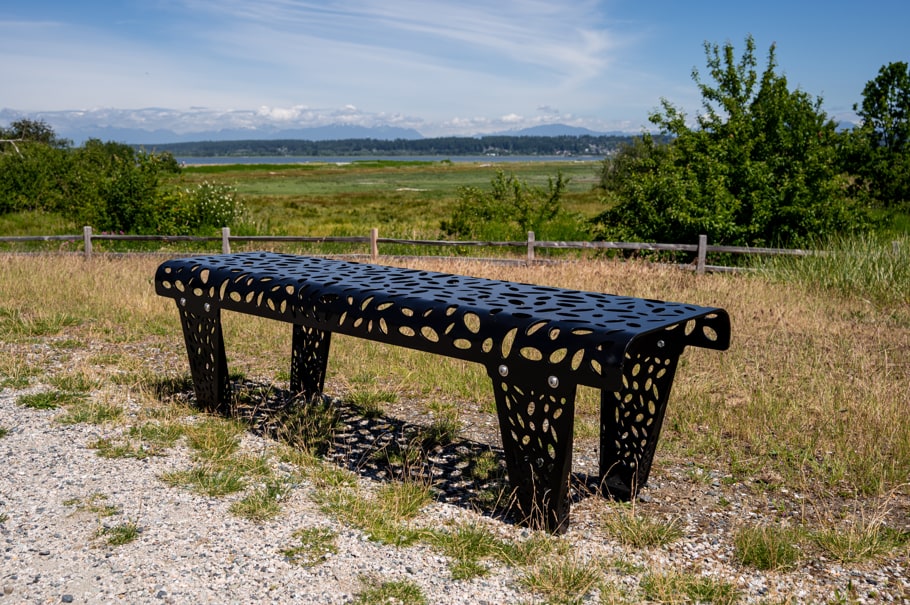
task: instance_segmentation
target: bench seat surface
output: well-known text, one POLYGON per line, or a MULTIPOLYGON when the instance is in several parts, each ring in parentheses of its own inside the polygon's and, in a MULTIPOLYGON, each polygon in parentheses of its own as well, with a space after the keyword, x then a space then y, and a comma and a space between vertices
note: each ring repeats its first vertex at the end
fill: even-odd
POLYGON ((254 252, 175 259, 162 264, 156 275, 156 293, 183 301, 189 308, 198 308, 207 303, 217 307, 469 360, 492 366, 507 363, 527 371, 545 371, 552 374, 571 374, 574 383, 617 391, 622 385, 622 368, 628 349, 635 339, 661 331, 680 349, 688 345, 724 350, 729 345, 729 319, 723 309, 417 270, 266 252, 254 252))

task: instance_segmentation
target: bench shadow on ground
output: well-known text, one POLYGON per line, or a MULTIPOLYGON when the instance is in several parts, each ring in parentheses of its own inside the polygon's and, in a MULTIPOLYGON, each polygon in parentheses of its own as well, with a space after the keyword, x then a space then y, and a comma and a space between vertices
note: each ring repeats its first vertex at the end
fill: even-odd
MULTIPOLYGON (((299 446, 306 445, 298 439, 314 439, 320 457, 364 477, 379 481, 410 479, 431 483, 435 500, 465 508, 510 524, 519 522, 513 506, 512 489, 508 481, 503 450, 499 447, 459 437, 449 440, 437 440, 428 427, 383 414, 366 414, 355 405, 325 396, 308 403, 292 392, 267 383, 245 381, 232 384, 234 396, 229 414, 245 422, 255 434, 299 446), (329 440, 324 437, 333 423, 334 434, 329 440)), ((573 504, 598 492, 598 477, 573 472, 571 490, 573 504)), ((191 402, 195 399, 191 390, 183 393, 191 402)))

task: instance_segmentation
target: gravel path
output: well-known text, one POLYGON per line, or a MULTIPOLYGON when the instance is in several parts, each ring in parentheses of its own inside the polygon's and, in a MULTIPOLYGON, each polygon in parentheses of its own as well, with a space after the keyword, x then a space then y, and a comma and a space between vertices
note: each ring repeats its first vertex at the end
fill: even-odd
MULTIPOLYGON (((101 458, 86 445, 123 429, 119 426, 64 425, 54 421, 60 410, 33 410, 15 404, 20 392, 0 391, 0 426, 8 431, 0 445, 0 603, 351 603, 364 588, 363 577, 409 581, 419 586, 430 603, 531 603, 540 601, 515 581, 522 570, 493 564, 487 577, 464 581, 452 581, 447 558, 425 545, 399 548, 377 544, 319 511, 310 496, 313 487, 304 483, 293 489, 276 520, 255 524, 227 512, 236 497, 210 498, 164 484, 158 477, 161 473, 190 466, 187 449, 175 446, 167 455, 142 460, 101 458), (337 552, 315 567, 307 568, 289 562, 280 552, 293 544, 292 532, 307 527, 331 527, 338 531, 337 552), (142 532, 135 541, 111 547, 98 537, 99 528, 135 520, 142 532), (85 508, 94 496, 96 502, 115 507, 119 513, 105 518, 85 508)), ((815 561, 790 574, 764 574, 735 565, 729 540, 723 536, 738 519, 760 516, 736 489, 713 481, 699 486, 683 480, 683 469, 658 472, 643 505, 658 508, 674 501, 686 530, 683 539, 664 548, 629 550, 604 535, 596 520, 606 505, 589 497, 573 508, 572 527, 564 539, 572 542, 574 555, 585 560, 614 563, 605 566, 605 577, 616 586, 636 592, 643 570, 683 569, 734 583, 743 602, 830 602, 843 595, 860 602, 909 602, 906 553, 879 567, 859 566, 852 570, 831 562, 815 561), (719 496, 733 502, 724 513, 716 510, 719 496)), ((436 502, 423 511, 418 522, 435 527, 451 519, 488 524, 500 535, 520 539, 528 531, 481 515, 462 506, 436 502)), ((248 434, 242 447, 261 452, 272 447, 271 441, 248 434)), ((584 601, 588 603, 609 602, 595 590, 584 601)))

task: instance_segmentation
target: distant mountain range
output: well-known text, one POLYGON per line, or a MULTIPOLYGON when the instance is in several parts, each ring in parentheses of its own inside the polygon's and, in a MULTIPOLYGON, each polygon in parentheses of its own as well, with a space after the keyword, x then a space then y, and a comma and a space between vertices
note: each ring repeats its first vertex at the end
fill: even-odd
MULTIPOLYGON (((50 125, 59 137, 71 140, 77 146, 90 139, 148 146, 196 142, 297 140, 318 141, 357 139, 392 140, 418 140, 428 138, 413 127, 391 125, 377 120, 375 116, 355 116, 345 115, 342 121, 336 116, 322 114, 321 126, 311 125, 294 118, 276 117, 267 111, 253 110, 222 110, 195 108, 186 111, 157 107, 129 110, 110 108, 37 112, 26 112, 0 107, 0 125, 5 125, 19 119, 41 120, 50 125)), ((467 134, 460 136, 596 136, 627 133, 599 133, 588 129, 560 124, 548 124, 525 129, 500 132, 467 134)))
POLYGON ((277 140, 298 139, 315 141, 372 138, 382 140, 393 140, 397 139, 414 140, 424 138, 419 132, 413 129, 387 126, 371 127, 344 125, 320 126, 319 127, 288 129, 262 128, 239 128, 180 133, 165 129, 147 130, 135 128, 101 127, 83 127, 71 129, 61 129, 58 134, 78 144, 92 138, 108 141, 113 141, 136 145, 157 145, 188 142, 208 141, 255 140, 277 140))
MULTIPOLYGON (((136 128, 88 127, 61 130, 58 134, 79 143, 90 138, 122 142, 135 145, 160 145, 176 143, 205 141, 276 140, 294 140, 321 141, 359 139, 392 140, 418 140, 426 138, 415 129, 390 126, 371 126, 339 125, 287 129, 267 128, 238 128, 193 132, 180 134, 166 129, 144 130, 136 128)), ((627 134, 623 133, 600 133, 588 129, 559 124, 551 124, 516 130, 498 132, 492 134, 504 136, 601 136, 608 134, 627 134)))

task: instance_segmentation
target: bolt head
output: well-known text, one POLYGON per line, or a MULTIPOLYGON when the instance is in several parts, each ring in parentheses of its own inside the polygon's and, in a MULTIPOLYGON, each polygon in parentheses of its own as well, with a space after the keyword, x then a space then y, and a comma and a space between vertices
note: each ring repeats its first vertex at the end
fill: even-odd
POLYGON ((181 297, 179 300, 179 302, 180 306, 185 307, 186 305, 186 298, 181 297))
POLYGON ((548 379, 548 383, 551 388, 557 388, 559 385, 559 379, 555 376, 549 376, 548 379))
POLYGON ((211 306, 210 303, 206 303, 205 302, 204 307, 205 312, 209 312, 211 310, 211 306))
POLYGON ((509 373, 509 367, 504 364, 499 366, 498 371, 501 377, 507 377, 509 373))

